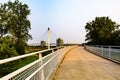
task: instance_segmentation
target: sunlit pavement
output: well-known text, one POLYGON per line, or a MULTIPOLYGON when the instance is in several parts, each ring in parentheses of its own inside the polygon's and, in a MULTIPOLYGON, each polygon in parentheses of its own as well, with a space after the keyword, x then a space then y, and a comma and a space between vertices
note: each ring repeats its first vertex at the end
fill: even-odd
POLYGON ((120 64, 115 63, 108 60, 102 58, 90 53, 83 49, 85 48, 82 47, 78 47, 74 49, 69 52, 66 56, 58 69, 54 78, 54 80, 120 80, 120 64))

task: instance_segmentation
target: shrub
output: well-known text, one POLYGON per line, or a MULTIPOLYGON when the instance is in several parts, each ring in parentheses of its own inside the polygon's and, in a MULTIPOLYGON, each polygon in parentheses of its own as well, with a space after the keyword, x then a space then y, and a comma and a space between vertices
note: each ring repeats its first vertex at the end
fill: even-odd
POLYGON ((18 55, 15 49, 13 48, 15 47, 11 47, 10 49, 9 45, 8 45, 4 43, 3 43, 1 44, 0 45, 0 59, 7 58, 11 57, 16 56, 18 55))

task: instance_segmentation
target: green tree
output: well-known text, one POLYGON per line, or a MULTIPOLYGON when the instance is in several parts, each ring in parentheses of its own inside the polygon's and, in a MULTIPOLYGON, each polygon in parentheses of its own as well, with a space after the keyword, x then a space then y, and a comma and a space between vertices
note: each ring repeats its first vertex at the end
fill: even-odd
POLYGON ((111 37, 111 41, 114 42, 113 45, 120 45, 120 30, 116 30, 116 32, 115 30, 111 37))
POLYGON ((46 47, 46 43, 43 39, 41 42, 41 47, 46 47))
MULTIPOLYGON (((115 22, 114 22, 108 17, 96 17, 95 20, 92 21, 87 23, 85 27, 87 33, 86 36, 86 41, 88 41, 88 44, 92 44, 96 45, 94 44, 99 45, 113 45, 114 43, 112 37, 115 37, 115 35, 114 35, 117 30, 119 30, 119 25, 115 22)), ((116 38, 113 39, 116 40, 116 38)))
POLYGON ((8 20, 8 24, 10 28, 9 29, 9 33, 15 37, 16 38, 15 40, 16 44, 15 42, 15 48, 18 54, 24 54, 25 52, 25 47, 27 40, 32 38, 30 34, 29 33, 30 28, 31 30, 30 25, 30 21, 28 20, 28 16, 30 13, 30 11, 27 5, 25 4, 23 4, 17 0, 16 0, 13 2, 10 1, 7 3, 8 7, 8 12, 10 15, 8 20))
POLYGON ((9 27, 7 23, 9 15, 8 10, 7 4, 0 4, 0 41, 1 43, 1 39, 3 36, 4 35, 8 33, 8 29, 9 27))
POLYGON ((64 42, 63 39, 59 38, 56 40, 56 45, 59 46, 63 46, 64 42))

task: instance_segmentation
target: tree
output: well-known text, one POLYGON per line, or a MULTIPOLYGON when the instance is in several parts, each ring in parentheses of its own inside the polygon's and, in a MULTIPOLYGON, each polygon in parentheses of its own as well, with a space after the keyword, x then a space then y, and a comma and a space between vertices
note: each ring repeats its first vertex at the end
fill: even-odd
POLYGON ((111 41, 115 43, 112 45, 120 45, 120 30, 116 30, 116 32, 115 30, 111 37, 111 41))
POLYGON ((30 34, 29 35, 30 26, 30 22, 27 17, 28 17, 29 13, 30 15, 30 10, 29 10, 27 5, 25 4, 23 4, 17 0, 13 1, 15 2, 8 1, 8 3, 0 4, 0 42, 2 42, 1 40, 4 35, 7 34, 12 35, 13 38, 14 36, 14 47, 16 50, 18 54, 24 54, 25 52, 25 50, 26 42, 29 41, 27 40, 32 38, 30 34))
POLYGON ((56 45, 59 46, 63 46, 64 42, 63 39, 59 38, 56 40, 56 45))
POLYGON ((0 4, 0 41, 1 43, 1 39, 3 36, 4 35, 8 33, 8 29, 9 27, 7 23, 9 15, 8 13, 8 9, 7 4, 0 4))
POLYGON ((43 39, 41 42, 41 47, 46 47, 46 43, 43 39))
POLYGON ((99 45, 113 45, 114 43, 112 37, 116 36, 114 35, 117 30, 119 30, 119 25, 115 22, 114 22, 108 17, 96 17, 95 20, 92 21, 87 23, 85 27, 87 33, 86 36, 86 41, 88 41, 88 44, 92 44, 96 45, 94 44, 99 45))
POLYGON ((9 31, 9 33, 13 35, 16 39, 15 48, 18 54, 24 54, 25 52, 25 47, 27 40, 32 38, 30 34, 29 35, 30 26, 30 22, 27 18, 27 17, 30 13, 30 10, 29 10, 27 5, 25 4, 23 4, 17 0, 16 0, 13 2, 9 1, 7 4, 8 8, 8 12, 10 15, 8 20, 8 24, 10 28, 9 31))

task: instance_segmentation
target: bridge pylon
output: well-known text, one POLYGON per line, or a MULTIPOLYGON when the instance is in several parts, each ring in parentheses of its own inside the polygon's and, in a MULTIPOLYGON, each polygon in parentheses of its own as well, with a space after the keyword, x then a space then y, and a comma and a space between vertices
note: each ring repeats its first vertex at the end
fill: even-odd
POLYGON ((48 49, 50 49, 50 28, 48 26, 48 49))

